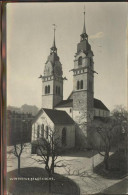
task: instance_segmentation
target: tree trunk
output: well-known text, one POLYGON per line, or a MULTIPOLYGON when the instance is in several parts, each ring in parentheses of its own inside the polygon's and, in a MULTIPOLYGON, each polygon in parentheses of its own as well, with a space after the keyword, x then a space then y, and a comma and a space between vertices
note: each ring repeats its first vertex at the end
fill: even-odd
POLYGON ((54 174, 54 165, 52 165, 52 174, 54 174))
POLYGON ((104 166, 105 170, 108 170, 109 168, 108 159, 109 161, 109 152, 105 152, 104 162, 104 166))
POLYGON ((18 158, 18 175, 20 175, 20 155, 18 158))
POLYGON ((54 174, 54 158, 52 158, 51 170, 51 174, 54 174))

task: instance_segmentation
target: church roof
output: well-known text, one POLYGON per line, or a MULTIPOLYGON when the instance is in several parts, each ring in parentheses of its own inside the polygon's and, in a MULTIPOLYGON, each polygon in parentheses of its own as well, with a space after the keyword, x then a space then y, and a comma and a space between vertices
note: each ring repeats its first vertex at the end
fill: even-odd
POLYGON ((94 108, 105 110, 109 111, 109 109, 104 105, 102 101, 95 98, 94 99, 94 108))
POLYGON ((42 108, 37 114, 34 119, 33 122, 34 123, 39 117, 43 112, 44 111, 52 121, 54 124, 74 124, 74 122, 72 118, 68 115, 66 111, 63 111, 51 109, 42 108))
POLYGON ((66 99, 68 100, 62 100, 58 105, 57 103, 56 108, 59 107, 63 107, 61 108, 66 107, 73 107, 73 100, 71 99, 66 99))
MULTIPOLYGON (((67 100, 62 100, 58 105, 57 103, 56 108, 62 108, 69 107, 73 107, 73 98, 72 100, 73 96, 73 93, 71 93, 68 98, 67 100)), ((105 110, 109 111, 109 109, 104 105, 102 101, 95 98, 94 99, 94 108, 105 110)))
POLYGON ((45 112, 47 114, 54 124, 74 124, 74 122, 72 118, 68 115, 66 111, 63 111, 51 109, 43 109, 45 112))

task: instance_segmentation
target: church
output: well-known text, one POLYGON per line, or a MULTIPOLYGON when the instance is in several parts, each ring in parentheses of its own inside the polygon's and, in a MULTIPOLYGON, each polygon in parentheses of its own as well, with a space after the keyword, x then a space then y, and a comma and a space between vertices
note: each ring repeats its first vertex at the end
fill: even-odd
POLYGON ((48 140, 49 134, 49 130, 57 129, 58 134, 60 139, 60 143, 61 147, 67 149, 76 147, 80 145, 87 147, 88 127, 91 122, 96 118, 101 117, 108 117, 110 113, 109 109, 104 105, 102 101, 94 98, 94 74, 95 74, 93 57, 94 55, 88 40, 88 36, 86 32, 85 21, 85 11, 84 13, 84 19, 83 30, 80 36, 80 41, 77 45, 77 49, 75 54, 74 65, 73 69, 71 70, 73 73, 73 90, 67 99, 63 101, 63 83, 66 78, 63 75, 63 68, 58 54, 56 45, 55 40, 55 27, 54 30, 54 35, 53 44, 50 49, 50 53, 46 61, 44 69, 44 73, 40 77, 42 81, 42 107, 38 113, 35 117, 32 124, 32 130, 31 141, 32 143, 42 137, 48 140))

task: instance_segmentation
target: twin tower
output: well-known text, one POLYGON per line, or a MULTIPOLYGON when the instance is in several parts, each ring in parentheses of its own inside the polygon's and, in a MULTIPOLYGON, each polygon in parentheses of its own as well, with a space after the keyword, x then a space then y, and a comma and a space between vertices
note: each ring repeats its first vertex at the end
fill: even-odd
MULTIPOLYGON (((75 54, 74 64, 74 68, 72 69, 73 73, 73 91, 72 95, 73 103, 72 107, 73 113, 73 118, 76 122, 80 116, 81 118, 81 113, 83 116, 85 120, 86 117, 86 122, 93 120, 93 111, 94 105, 93 107, 94 95, 94 70, 93 53, 91 49, 91 47, 88 41, 88 36, 86 32, 85 23, 85 11, 84 13, 84 22, 82 34, 80 36, 80 41, 77 45, 77 51, 75 54)), ((52 109, 56 109, 56 105, 62 101, 63 99, 63 82, 65 78, 63 78, 62 63, 61 65, 60 59, 57 53, 57 48, 55 42, 55 27, 54 30, 54 38, 52 47, 50 49, 50 54, 47 59, 46 64, 45 62, 44 74, 42 77, 42 107, 45 108, 52 109)))

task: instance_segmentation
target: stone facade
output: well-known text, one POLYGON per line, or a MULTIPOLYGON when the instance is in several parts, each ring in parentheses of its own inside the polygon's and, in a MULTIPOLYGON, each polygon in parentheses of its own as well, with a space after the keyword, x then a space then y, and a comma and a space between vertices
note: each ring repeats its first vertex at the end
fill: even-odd
MULTIPOLYGON (((89 123, 92 119, 93 120, 94 111, 93 107, 94 108, 93 100, 94 100, 93 94, 94 88, 94 81, 93 77, 94 72, 93 67, 94 63, 93 62, 93 53, 92 53, 90 45, 89 45, 87 37, 85 36, 77 46, 77 52, 75 56, 73 74, 74 72, 73 79, 73 117, 75 121, 83 115, 84 115, 85 122, 89 123)), ((85 31, 84 34, 86 33, 85 31)))

